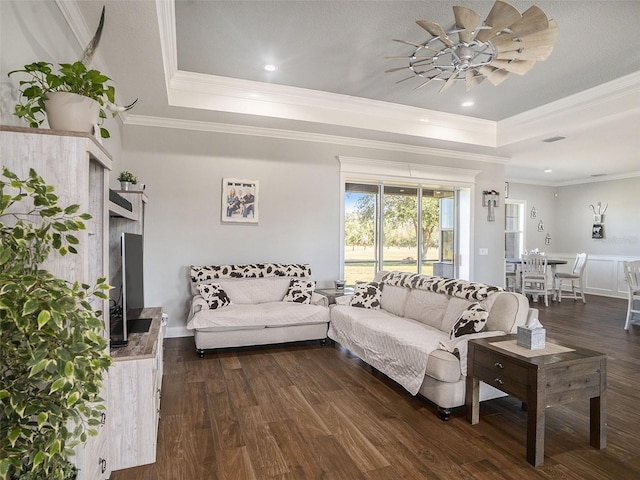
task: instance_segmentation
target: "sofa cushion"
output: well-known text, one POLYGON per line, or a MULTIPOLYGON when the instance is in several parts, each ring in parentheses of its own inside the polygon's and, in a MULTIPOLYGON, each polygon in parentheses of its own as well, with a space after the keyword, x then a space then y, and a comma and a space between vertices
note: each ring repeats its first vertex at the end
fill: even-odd
POLYGON ((473 303, 470 301, 456 297, 449 297, 449 301, 439 329, 448 335, 464 310, 473 303))
POLYGON ((480 304, 476 302, 468 306, 460 315, 457 321, 452 328, 450 335, 451 338, 458 337, 468 334, 478 333, 484 330, 489 314, 480 304))
POLYGON ((350 301, 350 306, 377 310, 381 308, 381 285, 376 282, 370 282, 368 283, 360 283, 356 284, 353 295, 350 301))
POLYGON ((440 329, 442 322, 449 300, 449 296, 440 294, 428 290, 410 289, 405 306, 405 316, 412 319, 433 327, 440 329))
POLYGON ((214 283, 212 284, 208 284, 198 285, 198 290, 210 309, 217 309, 222 308, 231 304, 231 300, 223 288, 218 284, 214 283))
POLYGON ((219 279, 216 283, 222 286, 229 296, 232 302, 238 304, 258 304, 276 301, 282 301, 289 287, 291 278, 286 277, 269 277, 265 278, 243 278, 219 279))
POLYGON ((401 317, 405 316, 405 306, 406 300, 409 294, 409 289, 390 285, 385 285, 382 290, 381 300, 380 301, 382 309, 395 315, 401 317))
POLYGON ((298 279, 291 279, 288 290, 283 299, 286 302, 293 302, 307 304, 311 303, 312 294, 315 289, 316 283, 315 281, 311 281, 298 279))

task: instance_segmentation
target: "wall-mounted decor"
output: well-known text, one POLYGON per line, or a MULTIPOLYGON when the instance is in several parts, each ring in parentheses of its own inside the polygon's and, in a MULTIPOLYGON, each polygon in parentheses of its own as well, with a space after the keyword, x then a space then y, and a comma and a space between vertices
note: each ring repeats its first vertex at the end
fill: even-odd
POLYGON ((508 198, 509 198, 509 182, 505 182, 505 199, 508 198))
POLYGON ((604 237, 604 225, 600 224, 594 224, 592 228, 592 238, 595 239, 603 239, 604 237))
POLYGON ((221 218, 222 222, 239 223, 258 223, 259 215, 258 203, 259 204, 258 180, 253 180, 230 178, 224 178, 222 186, 222 199, 221 218))
POLYGON ((551 241, 551 237, 549 233, 548 233, 545 238, 545 245, 550 245, 551 241))
POLYGON ((595 205, 589 205, 594 215, 594 223, 596 224, 600 224, 604 222, 603 217, 608 207, 608 203, 603 209, 601 202, 597 202, 597 210, 596 212, 596 207, 593 206, 595 205))
POLYGON ((544 230, 544 225, 542 220, 540 220, 538 225, 537 229, 539 232, 543 232, 544 230))
POLYGON ((495 221, 495 213, 494 209, 499 206, 499 193, 493 189, 489 191, 483 191, 483 198, 482 203, 483 207, 488 207, 488 213, 487 220, 491 222, 495 221))
POLYGON ((530 216, 532 219, 537 217, 537 212, 535 206, 533 206, 530 212, 530 216))

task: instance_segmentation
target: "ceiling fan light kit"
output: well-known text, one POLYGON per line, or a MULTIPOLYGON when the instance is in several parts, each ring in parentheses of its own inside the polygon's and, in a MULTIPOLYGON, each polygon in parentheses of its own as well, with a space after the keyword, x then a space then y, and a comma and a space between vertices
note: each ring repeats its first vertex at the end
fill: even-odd
POLYGON ((469 8, 458 6, 453 7, 455 26, 447 32, 438 24, 428 20, 419 20, 415 22, 430 34, 431 38, 422 43, 394 39, 394 41, 415 47, 413 53, 407 57, 389 57, 393 58, 408 58, 408 66, 389 69, 386 73, 408 69, 414 74, 395 83, 400 83, 416 76, 424 79, 415 89, 421 88, 435 81, 444 82, 439 92, 449 88, 457 80, 465 80, 467 92, 487 78, 495 87, 503 82, 511 72, 523 76, 539 61, 546 60, 551 53, 558 37, 558 26, 554 20, 549 20, 544 12, 537 6, 532 6, 522 14, 513 6, 501 0, 497 0, 483 23, 480 23, 480 15, 469 8), (458 41, 453 40, 457 34, 458 41))

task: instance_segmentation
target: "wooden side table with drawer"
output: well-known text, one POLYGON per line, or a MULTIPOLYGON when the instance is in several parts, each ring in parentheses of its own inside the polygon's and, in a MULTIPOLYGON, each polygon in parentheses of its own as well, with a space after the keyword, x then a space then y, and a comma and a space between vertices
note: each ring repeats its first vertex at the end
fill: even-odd
POLYGON ((479 423, 479 382, 482 381, 522 400, 527 406, 527 438, 526 453, 527 461, 536 467, 544 463, 545 408, 590 398, 590 444, 597 449, 606 448, 606 354, 573 346, 548 342, 544 350, 530 350, 517 346, 515 335, 500 336, 470 340, 468 344, 468 370, 466 380, 466 396, 467 418, 471 424, 479 423))

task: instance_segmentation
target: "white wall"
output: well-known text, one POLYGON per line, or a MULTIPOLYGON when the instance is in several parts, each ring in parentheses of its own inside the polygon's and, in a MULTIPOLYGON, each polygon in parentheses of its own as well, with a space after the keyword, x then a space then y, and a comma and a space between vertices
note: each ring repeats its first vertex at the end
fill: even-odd
MULTIPOLYGON (((170 316, 170 327, 179 331, 184 327, 188 302, 187 267, 193 263, 253 262, 259 261, 306 262, 312 264, 315 279, 327 285, 338 276, 341 239, 339 234, 340 198, 338 155, 480 170, 472 202, 472 256, 461 260, 469 267, 470 279, 495 284, 502 284, 504 242, 503 238, 504 210, 498 208, 495 222, 488 222, 486 208, 481 207, 483 190, 502 190, 504 179, 504 165, 425 156, 421 155, 318 143, 128 126, 124 128, 115 119, 109 119, 106 125, 113 137, 103 142, 114 158, 110 183, 112 188, 118 188, 117 175, 123 168, 133 171, 147 187, 149 199, 146 222, 147 299, 149 304, 162 305, 170 316), (226 176, 257 178, 260 182, 260 222, 258 226, 220 224, 221 179, 226 176), (489 248, 489 256, 476 256, 478 248, 489 248)), ((84 46, 77 43, 55 1, 11 1, 1 0, 0 5, 0 101, 5 100, 0 122, 16 124, 17 120, 6 111, 18 82, 17 78, 7 79, 7 72, 34 61, 71 62, 79 58, 84 46)), ((95 65, 110 77, 108 66, 95 65)))
MULTIPOLYGON (((25 122, 12 115, 14 106, 19 97, 17 89, 21 78, 17 74, 8 78, 8 72, 21 68, 25 65, 38 61, 45 61, 56 65, 60 63, 72 63, 80 59, 85 45, 80 45, 71 31, 62 13, 54 1, 14 1, 0 0, 0 123, 7 125, 29 126, 25 122)), ((101 141, 110 153, 114 161, 111 185, 114 189, 118 184, 114 179, 118 174, 121 155, 121 133, 122 125, 118 117, 106 119, 104 126, 110 131, 111 137, 101 141)), ((101 65, 93 65, 110 77, 108 69, 101 65)), ((46 120, 41 128, 49 128, 46 120)), ((98 24, 99 18, 95 18, 95 28, 98 24)))
POLYGON ((549 187, 510 183, 510 199, 525 200, 527 217, 533 205, 537 208, 537 219, 526 218, 525 249, 539 248, 554 257, 567 259, 571 265, 577 252, 587 252, 589 256, 586 273, 586 292, 595 294, 618 297, 626 297, 627 288, 623 276, 621 262, 627 260, 640 259, 640 213, 635 199, 640 188, 640 177, 629 178, 558 187, 549 187), (594 220, 590 205, 596 206, 597 202, 601 202, 603 207, 608 204, 604 219, 605 239, 594 239, 590 236, 594 220), (544 220, 545 232, 537 232, 538 219, 544 220), (552 238, 551 245, 544 245, 544 238, 548 232, 552 238))
POLYGON ((478 176, 473 234, 476 246, 490 247, 490 256, 472 258, 473 280, 498 284, 502 283, 504 211, 498 208, 496 222, 486 222, 487 211, 481 205, 481 190, 498 189, 503 178, 503 165, 450 161, 417 155, 327 144, 240 135, 128 126, 125 130, 123 164, 144 182, 149 199, 145 226, 146 300, 149 305, 162 305, 169 316, 170 335, 184 334, 189 298, 188 268, 192 264, 242 263, 273 261, 309 263, 319 285, 329 285, 340 273, 340 179, 338 155, 375 159, 455 166, 459 168, 485 168, 478 176), (260 181, 260 225, 226 224, 221 223, 221 184, 224 177, 250 178, 260 181))

